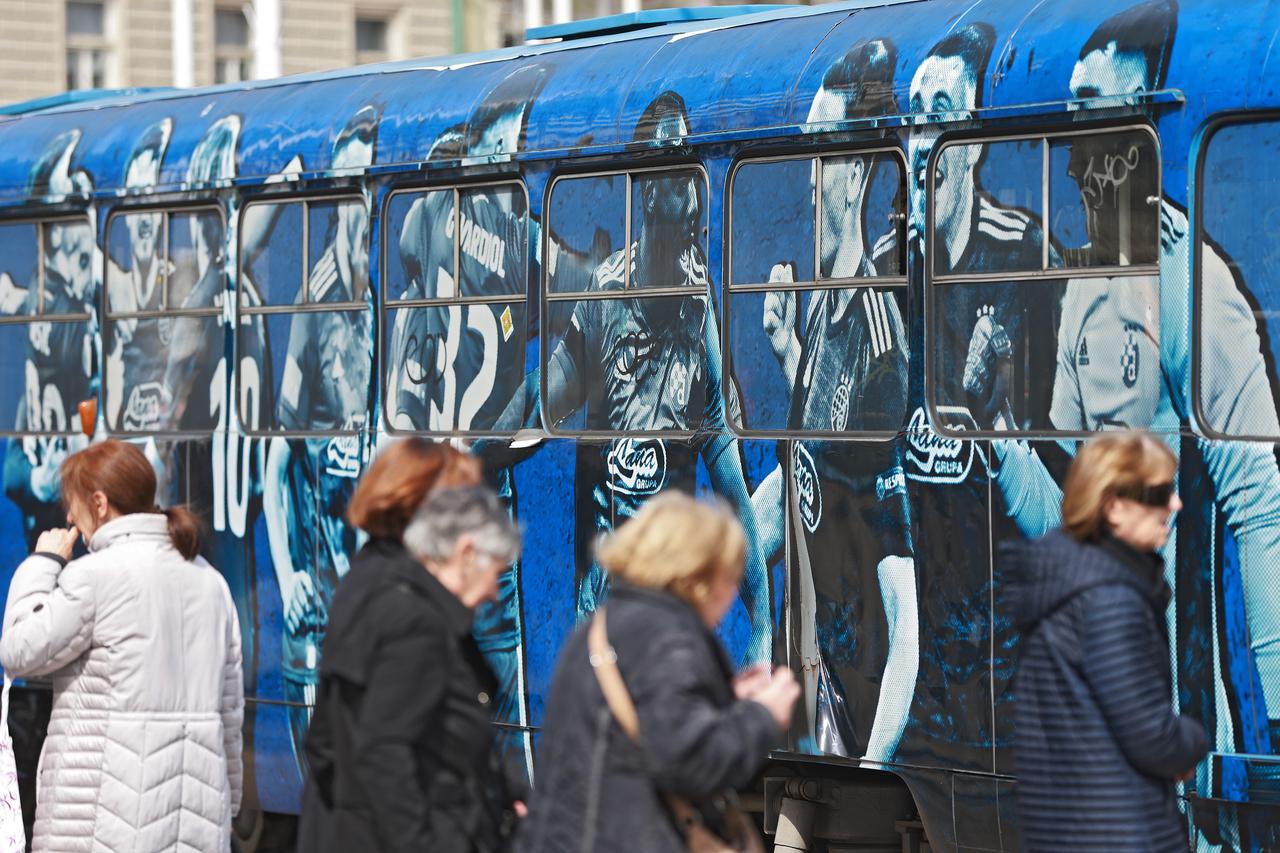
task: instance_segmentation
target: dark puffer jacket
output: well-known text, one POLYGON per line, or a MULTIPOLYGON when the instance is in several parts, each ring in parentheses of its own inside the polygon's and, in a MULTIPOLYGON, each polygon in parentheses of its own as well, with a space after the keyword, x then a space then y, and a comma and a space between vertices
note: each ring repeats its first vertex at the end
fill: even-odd
POLYGON ((537 759, 534 795, 516 847, 525 853, 669 853, 685 847, 662 802, 660 792, 682 794, 703 807, 716 795, 748 784, 781 734, 768 711, 758 703, 735 700, 730 667, 719 642, 690 607, 672 595, 614 583, 607 606, 608 634, 639 716, 640 746, 631 741, 612 717, 588 659, 586 623, 578 628, 563 648, 551 688, 537 759))
POLYGON ((1059 529, 1032 543, 1007 543, 999 554, 1007 607, 1022 632, 1021 662, 1015 679, 1017 796, 1018 814, 1024 851, 1187 851, 1189 842, 1177 804, 1174 779, 1192 769, 1207 750, 1207 738, 1201 723, 1172 711, 1170 655, 1164 611, 1170 597, 1159 556, 1139 553, 1110 536, 1097 544, 1081 543, 1059 529))

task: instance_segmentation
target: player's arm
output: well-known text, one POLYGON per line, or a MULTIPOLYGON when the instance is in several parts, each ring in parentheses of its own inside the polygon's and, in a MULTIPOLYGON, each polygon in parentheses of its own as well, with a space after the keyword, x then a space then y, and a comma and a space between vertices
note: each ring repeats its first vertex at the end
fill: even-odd
MULTIPOLYGON (((906 726, 919 668, 920 642, 919 612, 913 547, 910 536, 910 516, 900 440, 895 439, 875 452, 868 448, 867 457, 875 463, 872 469, 875 481, 866 483, 866 493, 879 496, 878 504, 866 520, 869 529, 880 531, 883 557, 875 568, 888 631, 888 650, 873 724, 863 760, 871 763, 891 761, 906 726)), ((879 353, 869 352, 867 373, 864 379, 864 411, 869 415, 868 425, 898 429, 905 426, 908 383, 907 340, 897 301, 892 294, 868 290, 874 308, 883 310, 882 321, 887 334, 879 336, 879 353)))
MULTIPOLYGON (((1205 458, 1226 523, 1238 540, 1248 571, 1243 572, 1250 641, 1266 696, 1268 717, 1280 717, 1280 606, 1274 594, 1280 579, 1280 472, 1271 442, 1201 442, 1205 458)), ((1201 368, 1200 400, 1208 425, 1229 435, 1280 436, 1276 404, 1254 315, 1224 260, 1208 245, 1203 253, 1202 308, 1203 362, 1201 368)))
POLYGON ((890 555, 882 559, 877 567, 877 578, 888 627, 888 651, 878 699, 874 721, 863 760, 867 762, 889 762, 893 757, 907 722, 919 667, 919 618, 914 559, 909 556, 890 555))
MULTIPOLYGON (((797 299, 794 290, 767 291, 763 299, 763 328, 770 343, 770 347, 782 370, 787 388, 794 388, 798 371, 800 347, 797 331, 797 299)), ((795 281, 791 264, 780 263, 773 266, 770 272, 769 282, 788 283, 795 281)))
POLYGON ((582 406, 586 398, 584 366, 588 355, 587 329, 595 314, 588 308, 594 303, 585 301, 576 305, 567 330, 547 361, 546 372, 547 417, 563 418, 576 411, 582 406))
MULTIPOLYGON (((242 217, 240 232, 240 246, 239 253, 241 266, 245 269, 252 269, 264 249, 279 218, 287 205, 282 203, 266 203, 247 206, 242 217)), ((280 172, 267 178, 265 184, 281 183, 293 179, 303 171, 301 156, 295 155, 280 172)))
MULTIPOLYGON (((267 451, 263 491, 263 510, 272 560, 279 584, 287 629, 292 633, 299 631, 315 604, 314 584, 305 567, 296 567, 290 548, 289 531, 303 520, 292 517, 292 503, 289 493, 288 473, 292 452, 289 440, 276 435, 270 441, 267 451)), ((284 430, 306 429, 310 396, 305 376, 317 376, 320 372, 314 365, 314 343, 311 339, 308 318, 316 315, 296 314, 292 318, 287 355, 281 379, 277 418, 284 430)))
POLYGON ((743 525, 747 539, 746 562, 740 593, 751 620, 751 637, 744 664, 772 660, 772 625, 768 588, 768 574, 759 541, 757 520, 751 494, 748 489, 736 440, 727 433, 721 402, 722 361, 719 346, 718 326, 711 299, 708 295, 704 342, 707 371, 707 407, 703 426, 709 437, 700 447, 713 489, 730 502, 743 525))
MULTIPOLYGON (((1034 449, 1027 442, 1009 439, 991 441, 991 451, 995 459, 993 475, 1004 497, 1008 513, 1026 537, 1036 538, 1060 525, 1061 489, 1051 476, 1034 449)), ((989 428, 1006 431, 1014 425, 1007 394, 1007 375, 1011 367, 1011 346, 1006 332, 993 312, 983 309, 975 323, 965 364, 964 385, 966 391, 977 399, 980 412, 989 428)), ((1074 348, 1069 337, 1074 326, 1068 305, 1059 328, 1058 352, 1050 419, 1056 429, 1084 429, 1074 362, 1074 348)))

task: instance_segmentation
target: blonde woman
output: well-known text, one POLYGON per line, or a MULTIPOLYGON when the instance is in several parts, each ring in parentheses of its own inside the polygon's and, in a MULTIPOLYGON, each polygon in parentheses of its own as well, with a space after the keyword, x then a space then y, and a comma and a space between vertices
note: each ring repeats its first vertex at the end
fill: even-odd
POLYGON ((1017 803, 1025 851, 1186 851, 1189 845, 1176 801, 1175 781, 1189 777, 1207 750, 1207 736, 1200 722, 1174 713, 1166 609, 1171 597, 1160 552, 1168 537, 1173 516, 1182 507, 1175 490, 1176 460, 1165 444, 1145 434, 1124 431, 1095 438, 1079 452, 1067 476, 1062 507, 1063 527, 1035 542, 1005 546, 999 566, 1005 575, 1006 605, 1022 632, 1022 654, 1015 682, 1017 803))
POLYGON ((599 545, 597 558, 614 580, 607 609, 607 640, 638 722, 633 736, 606 701, 594 663, 608 667, 614 662, 591 652, 589 634, 595 620, 580 626, 563 649, 549 695, 530 812, 520 835, 518 849, 534 853, 627 851, 641 853, 684 849, 684 840, 670 816, 668 796, 686 797, 711 828, 716 828, 718 796, 749 783, 788 724, 799 689, 790 670, 756 666, 736 678, 714 631, 734 602, 745 564, 746 536, 737 519, 726 509, 670 491, 651 500, 629 521, 599 545))

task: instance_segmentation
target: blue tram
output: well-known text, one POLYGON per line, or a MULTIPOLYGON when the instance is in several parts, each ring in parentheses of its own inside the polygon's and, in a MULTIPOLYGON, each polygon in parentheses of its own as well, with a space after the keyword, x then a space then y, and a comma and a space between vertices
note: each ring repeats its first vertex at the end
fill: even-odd
POLYGON ((231 582, 246 642, 249 848, 256 817, 297 812, 302 757, 330 598, 362 538, 343 519, 354 481, 383 443, 405 433, 448 438, 471 448, 525 530, 524 551, 475 631, 504 687, 497 713, 504 749, 529 772, 554 656, 567 632, 609 594, 591 544, 653 494, 671 488, 721 495, 741 516, 751 538, 741 600, 722 632, 737 660, 787 663, 803 676, 803 706, 755 801, 769 830, 813 849, 892 849, 925 837, 933 850, 1017 850, 1011 718, 1018 639, 1002 604, 997 544, 1056 526, 1063 473, 1078 443, 1097 429, 1146 428, 1179 454, 1183 509, 1165 554, 1176 706, 1205 723, 1215 751, 1183 789, 1189 843, 1203 850, 1280 846, 1280 415, 1277 408, 1280 296, 1270 256, 1280 248, 1280 98, 1273 73, 1280 8, 1243 0, 1227 14, 1212 0, 852 0, 820 7, 652 12, 540 31, 543 44, 192 91, 108 92, 6 107, 0 115, 0 421, 4 445, 0 575, 7 578, 44 528, 60 523, 58 463, 85 441, 73 413, 81 399, 99 400, 96 433, 137 441, 156 467, 166 501, 190 503, 208 522, 207 556, 231 582))

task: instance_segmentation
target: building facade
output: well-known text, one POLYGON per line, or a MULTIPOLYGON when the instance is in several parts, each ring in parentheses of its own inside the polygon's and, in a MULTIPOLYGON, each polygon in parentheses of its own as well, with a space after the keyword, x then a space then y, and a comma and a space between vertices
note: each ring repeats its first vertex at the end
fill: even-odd
POLYGON ((482 50, 521 43, 527 27, 672 5, 703 5, 734 0, 443 0, 0 0, 0 105, 47 96, 74 89, 203 85, 273 77, 387 60, 482 50))

